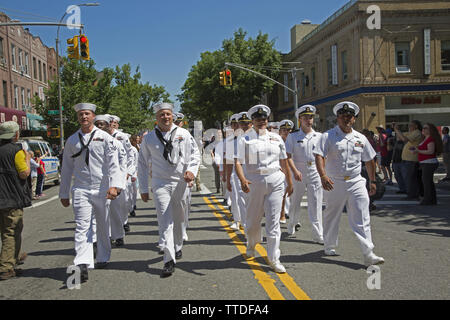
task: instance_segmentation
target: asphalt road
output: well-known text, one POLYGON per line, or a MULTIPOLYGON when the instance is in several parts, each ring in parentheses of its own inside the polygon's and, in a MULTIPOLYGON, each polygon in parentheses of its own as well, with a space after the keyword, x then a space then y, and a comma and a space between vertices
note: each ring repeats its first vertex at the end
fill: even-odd
POLYGON ((287 274, 280 276, 270 270, 265 259, 264 243, 259 247, 256 259, 245 260, 245 238, 243 232, 234 232, 229 229, 230 221, 229 211, 223 206, 221 195, 207 192, 214 189, 212 167, 200 170, 203 187, 202 192, 193 192, 188 239, 183 249, 183 257, 177 264, 175 273, 169 278, 160 278, 163 262, 156 246, 158 237, 157 221, 153 201, 145 203, 139 200, 137 204, 137 216, 130 219, 131 232, 125 237, 125 247, 113 249, 111 261, 106 270, 90 270, 88 282, 82 284, 80 289, 69 290, 66 285, 67 267, 72 264, 74 255, 74 226, 72 208, 62 208, 56 196, 59 188, 55 185, 46 190, 46 199, 34 202, 34 207, 25 210, 22 250, 28 253, 22 276, 0 283, 0 299, 78 300, 82 299, 119 300, 265 300, 275 299, 298 300, 306 299, 319 300, 343 299, 347 300, 402 299, 450 299, 450 249, 449 245, 450 229, 450 191, 439 190, 439 205, 434 207, 419 206, 414 202, 403 202, 402 197, 395 194, 395 187, 388 187, 388 191, 371 216, 372 233, 376 254, 384 257, 386 261, 376 274, 368 273, 356 238, 349 228, 346 213, 342 215, 339 237, 338 257, 328 257, 323 255, 323 246, 311 242, 311 229, 306 212, 302 211, 302 227, 293 238, 287 238, 286 225, 282 225, 281 260, 287 270, 287 274), (370 276, 373 289, 369 289, 367 284, 370 276))

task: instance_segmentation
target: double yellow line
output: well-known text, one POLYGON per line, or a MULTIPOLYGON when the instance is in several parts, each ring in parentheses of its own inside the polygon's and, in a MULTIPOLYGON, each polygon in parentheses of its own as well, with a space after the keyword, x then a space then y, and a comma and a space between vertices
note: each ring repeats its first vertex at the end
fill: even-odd
MULTIPOLYGON (((214 214, 224 228, 231 239, 240 252, 246 259, 247 264, 249 265, 255 276, 255 277, 266 292, 271 300, 286 300, 276 286, 276 280, 272 278, 269 274, 265 272, 255 258, 248 259, 246 255, 246 244, 241 241, 236 231, 232 230, 227 222, 218 211, 211 201, 214 201, 217 206, 222 212, 230 217, 231 216, 231 212, 223 207, 218 199, 213 196, 209 197, 203 197, 206 204, 212 209, 214 214)), ((299 287, 291 276, 287 273, 282 273, 284 274, 277 273, 278 277, 284 285, 292 294, 297 300, 311 300, 309 296, 299 287)), ((264 247, 258 244, 255 249, 266 261, 268 263, 267 253, 264 247)), ((239 232, 244 235, 244 233, 241 229, 239 232)))

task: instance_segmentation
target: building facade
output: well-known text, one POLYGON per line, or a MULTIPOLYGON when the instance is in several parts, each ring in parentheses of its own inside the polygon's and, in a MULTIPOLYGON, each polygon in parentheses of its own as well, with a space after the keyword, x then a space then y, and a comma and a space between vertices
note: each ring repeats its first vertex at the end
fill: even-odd
MULTIPOLYGON (((299 62, 295 75, 285 73, 280 80, 292 88, 297 87, 299 105, 312 104, 318 107, 319 117, 317 124, 319 130, 325 130, 334 126, 335 118, 331 110, 336 103, 347 100, 357 103, 361 108, 361 112, 357 119, 356 128, 360 130, 366 128, 373 130, 380 124, 385 125, 394 122, 404 125, 415 119, 425 122, 431 122, 438 126, 450 126, 450 2, 419 0, 412 1, 396 0, 371 1, 365 0, 352 0, 321 24, 315 25, 304 23, 291 29, 291 52, 284 56, 285 62, 299 62)), ((295 110, 293 94, 280 87, 278 91, 278 110, 279 118, 293 118, 295 110)))
MULTIPOLYGON (((44 119, 38 114, 32 104, 33 97, 37 95, 43 100, 45 100, 44 90, 48 88, 48 81, 53 80, 56 74, 56 53, 54 49, 46 47, 39 37, 32 35, 28 29, 20 26, 0 26, 0 122, 15 120, 19 124, 22 130, 44 130, 47 128, 39 121, 44 119)), ((11 22, 10 18, 5 14, 0 12, 0 22, 11 22)))

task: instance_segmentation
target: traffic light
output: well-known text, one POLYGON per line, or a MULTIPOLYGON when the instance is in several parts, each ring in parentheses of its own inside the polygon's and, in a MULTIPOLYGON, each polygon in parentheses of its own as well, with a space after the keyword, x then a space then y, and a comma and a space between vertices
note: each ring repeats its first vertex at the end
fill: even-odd
POLYGON ((67 49, 68 53, 68 58, 71 59, 78 59, 80 58, 79 51, 79 41, 78 37, 80 36, 74 36, 73 38, 69 38, 66 43, 70 45, 67 49))
POLYGON ((228 69, 225 70, 226 78, 226 85, 231 86, 232 84, 232 75, 230 70, 228 69))
POLYGON ((90 60, 89 46, 89 42, 88 38, 84 35, 80 35, 80 51, 81 59, 86 60, 90 60))
POLYGON ((221 86, 225 86, 227 85, 226 74, 225 76, 225 71, 221 71, 220 73, 219 71, 220 79, 219 77, 219 82, 221 86))
POLYGON ((55 138, 60 138, 60 128, 51 128, 47 130, 47 137, 57 139, 55 138))

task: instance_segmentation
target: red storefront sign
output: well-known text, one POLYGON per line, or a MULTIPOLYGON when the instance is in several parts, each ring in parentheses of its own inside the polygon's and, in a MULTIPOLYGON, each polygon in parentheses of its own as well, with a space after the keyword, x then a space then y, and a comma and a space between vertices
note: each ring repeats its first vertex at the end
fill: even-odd
POLYGON ((27 130, 27 119, 26 112, 21 111, 13 109, 2 107, 0 107, 0 121, 1 123, 9 121, 14 121, 18 123, 20 127, 21 130, 27 130))

